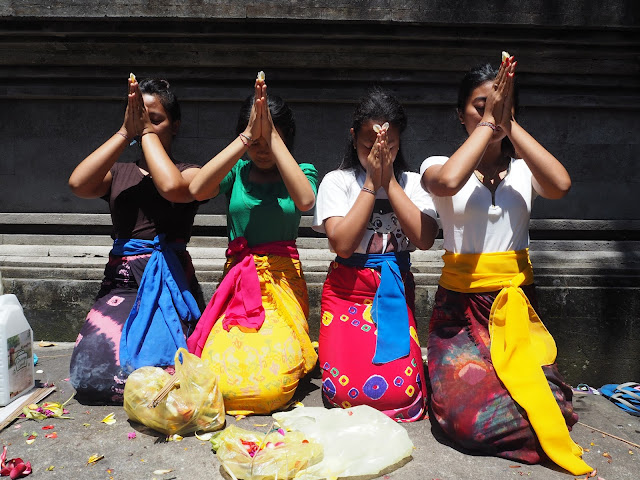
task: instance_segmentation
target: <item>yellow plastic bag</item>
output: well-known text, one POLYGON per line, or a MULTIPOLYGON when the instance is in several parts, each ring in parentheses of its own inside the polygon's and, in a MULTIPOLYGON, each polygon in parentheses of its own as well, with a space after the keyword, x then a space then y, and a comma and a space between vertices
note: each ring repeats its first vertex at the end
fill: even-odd
POLYGON ((286 432, 280 428, 266 435, 259 432, 245 430, 232 425, 222 432, 215 435, 211 440, 212 445, 222 466, 232 478, 248 480, 284 480, 296 478, 298 473, 302 470, 321 461, 323 456, 323 449, 318 443, 307 438, 303 433, 295 431, 286 432))
POLYGON ((165 398, 154 408, 149 407, 155 397, 173 377, 159 367, 143 367, 136 370, 127 378, 124 391, 124 409, 130 420, 143 424, 167 435, 178 434, 182 435, 194 432, 213 431, 221 428, 225 422, 225 411, 222 395, 218 387, 217 377, 212 374, 207 361, 189 353, 184 349, 178 349, 175 358, 175 371, 176 383, 165 398))

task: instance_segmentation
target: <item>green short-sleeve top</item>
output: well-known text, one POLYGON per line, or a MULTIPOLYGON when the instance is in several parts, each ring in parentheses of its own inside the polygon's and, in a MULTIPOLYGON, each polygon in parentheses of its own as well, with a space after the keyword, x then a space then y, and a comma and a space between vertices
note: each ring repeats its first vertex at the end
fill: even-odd
MULTIPOLYGON (((227 198, 227 228, 229 240, 244 236, 247 240, 249 246, 253 246, 268 242, 296 240, 301 216, 301 211, 297 209, 282 180, 272 183, 254 183, 249 181, 249 174, 252 161, 240 159, 222 181, 220 185, 220 193, 224 193, 227 198)), ((311 164, 303 163, 298 165, 309 180, 315 195, 317 191, 318 176, 316 168, 311 164)))

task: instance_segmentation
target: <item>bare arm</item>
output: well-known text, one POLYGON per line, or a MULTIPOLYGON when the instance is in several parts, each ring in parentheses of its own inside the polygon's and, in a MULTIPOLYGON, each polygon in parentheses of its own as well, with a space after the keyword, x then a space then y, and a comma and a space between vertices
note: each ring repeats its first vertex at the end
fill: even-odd
POLYGON ((261 110, 261 105, 264 101, 261 97, 261 88, 259 88, 259 80, 256 80, 254 87, 255 98, 247 127, 243 133, 244 137, 238 136, 224 149, 209 161, 199 172, 192 181, 189 188, 192 195, 198 200, 204 200, 218 196, 220 184, 225 177, 237 162, 248 149, 248 140, 245 138, 254 139, 258 139, 261 134, 260 116, 261 110))
POLYGON ((372 214, 376 196, 365 189, 375 192, 380 188, 382 178, 379 154, 380 146, 376 141, 368 157, 366 167, 366 176, 363 189, 359 194, 354 204, 344 217, 331 217, 324 220, 324 226, 330 245, 337 255, 343 258, 349 258, 355 251, 361 242, 372 214))
POLYGON ((130 97, 129 102, 134 112, 134 119, 137 131, 141 136, 140 140, 143 154, 153 182, 161 196, 170 202, 181 203, 189 203, 195 199, 189 190, 189 184, 197 172, 198 168, 192 168, 181 172, 172 161, 157 135, 144 103, 138 83, 134 82, 132 86, 133 93, 130 97))
POLYGON ((393 165, 393 160, 387 139, 387 132, 384 130, 378 134, 379 151, 381 158, 381 177, 382 187, 386 192, 394 212, 399 222, 403 232, 415 247, 425 250, 431 248, 438 231, 438 226, 435 220, 420 210, 407 195, 394 176, 393 165))
MULTIPOLYGON (((424 172, 422 182, 426 189, 431 193, 438 196, 453 196, 463 187, 479 164, 485 153, 493 134, 493 130, 487 126, 483 126, 474 129, 462 146, 454 153, 444 165, 435 165, 429 168, 424 172)), ((513 93, 513 74, 516 63, 502 64, 495 80, 497 88, 493 89, 486 99, 485 108, 482 121, 498 125, 502 122, 506 103, 510 104, 513 93)), ((510 109, 507 116, 511 117, 510 109)))
POLYGON ((569 191, 571 187, 571 179, 567 171, 561 163, 549 152, 541 145, 523 128, 513 119, 511 119, 508 135, 516 150, 524 159, 532 173, 533 177, 532 182, 535 190, 543 197, 549 199, 559 199, 564 197, 569 191))
POLYGON ((261 89, 261 110, 260 115, 262 135, 268 143, 276 162, 276 164, 287 190, 299 211, 306 211, 312 209, 315 204, 315 195, 312 186, 304 173, 296 161, 291 154, 274 126, 268 106, 266 88, 263 80, 257 80, 261 89))
POLYGON ((68 181, 68 185, 74 194, 81 198, 98 198, 104 196, 109 190, 112 179, 110 170, 136 133, 134 122, 134 113, 131 105, 132 83, 130 79, 128 80, 129 92, 128 102, 123 123, 118 132, 82 161, 73 171, 68 181))

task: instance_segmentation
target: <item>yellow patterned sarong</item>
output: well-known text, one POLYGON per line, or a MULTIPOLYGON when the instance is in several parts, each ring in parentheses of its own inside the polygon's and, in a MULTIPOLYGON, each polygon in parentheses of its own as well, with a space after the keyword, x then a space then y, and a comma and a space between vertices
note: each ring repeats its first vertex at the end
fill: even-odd
POLYGON ((585 474, 594 470, 581 459, 583 451, 570 437, 564 418, 540 366, 554 363, 557 352, 555 342, 538 316, 520 286, 533 283, 533 273, 529 258, 528 249, 517 251, 475 254, 455 254, 448 251, 442 256, 445 264, 439 285, 450 290, 465 293, 489 292, 500 290, 493 303, 489 319, 489 329, 491 337, 491 360, 497 375, 515 401, 525 410, 542 448, 552 461, 575 475, 585 474))
MULTIPOLYGON (((309 337, 307 320, 309 308, 307 287, 299 260, 275 255, 263 255, 253 254, 259 280, 265 314, 264 324, 256 331, 243 331, 237 326, 232 326, 227 332, 223 325, 224 314, 216 322, 209 334, 201 355, 210 360, 213 372, 219 377, 219 386, 222 392, 227 413, 234 414, 268 414, 285 406, 289 403, 297 387, 299 380, 315 366, 317 355, 313 348, 309 337)), ((225 275, 234 262, 230 258, 225 266, 225 275)))

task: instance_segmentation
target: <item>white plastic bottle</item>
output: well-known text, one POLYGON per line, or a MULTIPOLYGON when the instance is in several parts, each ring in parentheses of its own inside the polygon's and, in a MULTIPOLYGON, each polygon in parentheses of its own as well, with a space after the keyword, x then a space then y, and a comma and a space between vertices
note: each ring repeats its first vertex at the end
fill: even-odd
POLYGON ((30 391, 34 386, 33 339, 32 330, 24 315, 22 307, 15 295, 11 294, 0 295, 0 406, 6 405, 19 396, 30 391))

